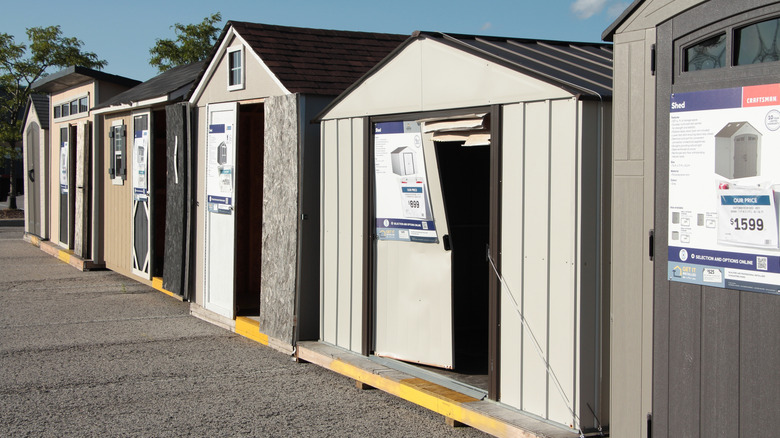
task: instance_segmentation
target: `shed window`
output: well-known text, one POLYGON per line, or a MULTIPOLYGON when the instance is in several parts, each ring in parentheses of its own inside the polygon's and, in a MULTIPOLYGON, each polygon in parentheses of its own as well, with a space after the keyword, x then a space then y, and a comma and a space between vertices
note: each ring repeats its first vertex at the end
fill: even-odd
POLYGON ((114 125, 109 132, 110 148, 110 161, 109 174, 112 179, 121 178, 123 181, 126 177, 126 125, 114 125))
POLYGON ((62 106, 61 104, 61 109, 62 117, 66 117, 70 115, 70 105, 68 104, 63 104, 62 106))
POLYGON ((777 44, 780 43, 780 18, 775 18, 747 26, 736 30, 734 34, 735 40, 735 65, 745 65, 777 61, 780 60, 780 49, 777 44))
POLYGON ((88 110, 88 98, 86 97, 84 97, 79 100, 79 112, 87 112, 88 110))
POLYGON ((244 85, 243 52, 242 47, 238 47, 233 49, 229 49, 227 54, 228 60, 228 90, 243 89, 244 85))
POLYGON ((726 33, 714 36, 689 47, 685 49, 685 71, 692 71, 714 69, 724 67, 726 60, 726 33))
POLYGON ((53 108, 54 118, 58 118, 61 117, 61 108, 58 106, 56 106, 53 108))

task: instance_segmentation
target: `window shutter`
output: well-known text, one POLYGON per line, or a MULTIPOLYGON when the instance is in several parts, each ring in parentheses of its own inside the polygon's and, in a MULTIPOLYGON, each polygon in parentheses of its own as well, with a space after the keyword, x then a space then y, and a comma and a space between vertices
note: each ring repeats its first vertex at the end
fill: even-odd
POLYGON ((119 170, 119 174, 122 178, 126 178, 126 163, 127 159, 126 148, 126 125, 122 125, 121 130, 120 144, 119 145, 120 150, 121 164, 119 170))
POLYGON ((111 179, 115 178, 115 138, 114 127, 111 127, 109 134, 109 146, 110 144, 109 151, 109 167, 108 172, 111 179))

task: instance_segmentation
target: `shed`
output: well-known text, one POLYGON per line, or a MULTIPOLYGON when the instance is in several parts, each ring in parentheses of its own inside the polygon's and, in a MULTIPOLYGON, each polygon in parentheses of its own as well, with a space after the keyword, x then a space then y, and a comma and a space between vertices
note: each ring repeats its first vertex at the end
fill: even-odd
POLYGON ((182 102, 202 70, 205 62, 198 62, 171 69, 112 98, 94 108, 92 112, 98 116, 98 159, 102 183, 99 190, 101 225, 102 256, 107 268, 154 286, 159 289, 185 299, 189 298, 188 277, 191 257, 188 252, 191 241, 191 174, 190 131, 191 127, 189 107, 182 102))
POLYGON ((283 351, 292 352, 296 339, 316 340, 318 335, 319 275, 319 130, 311 121, 320 110, 404 40, 400 35, 301 28, 228 21, 189 99, 197 118, 198 157, 196 266, 192 312, 196 315, 232 328, 283 351))
POLYGON ((608 281, 608 210, 602 208, 609 195, 609 158, 612 82, 612 49, 610 45, 424 32, 417 32, 319 114, 322 135, 321 218, 321 341, 368 357, 392 367, 436 370, 453 389, 488 398, 573 431, 605 428, 609 417, 607 335, 608 281))
POLYGON ((772 436, 780 397, 780 368, 764 366, 780 360, 776 334, 780 328, 780 285, 775 278, 778 271, 776 215, 772 186, 780 181, 774 162, 780 116, 777 70, 780 2, 761 0, 730 1, 720 0, 636 0, 601 36, 615 46, 615 89, 612 191, 612 394, 611 434, 618 436, 683 436, 772 436), (716 145, 725 126, 748 129, 743 120, 759 132, 762 146, 750 153, 753 170, 742 175, 722 163, 734 162, 732 151, 720 152, 716 145), (739 184, 730 184, 728 178, 740 178, 739 184))
POLYGON ((24 203, 25 219, 25 234, 32 238, 47 239, 49 235, 48 223, 49 191, 49 98, 46 94, 31 94, 25 110, 23 122, 23 137, 24 187, 25 199, 24 203))
POLYGON ((31 85, 35 93, 47 93, 50 99, 49 120, 50 126, 48 143, 51 147, 48 160, 50 175, 46 179, 49 186, 49 201, 47 222, 49 231, 49 241, 41 244, 42 249, 68 260, 75 266, 81 269, 100 267, 100 245, 98 217, 92 213, 99 211, 95 204, 96 200, 94 188, 101 181, 91 141, 95 136, 91 108, 136 85, 139 81, 79 66, 72 66, 40 79, 31 85))

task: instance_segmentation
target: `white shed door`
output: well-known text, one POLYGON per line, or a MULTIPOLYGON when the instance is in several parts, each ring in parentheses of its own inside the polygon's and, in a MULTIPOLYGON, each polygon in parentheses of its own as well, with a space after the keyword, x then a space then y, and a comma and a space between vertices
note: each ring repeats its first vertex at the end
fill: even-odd
MULTIPOLYGON (((451 252, 444 249, 444 237, 448 232, 435 151, 429 134, 425 135, 422 145, 426 167, 415 169, 424 176, 429 189, 431 210, 439 243, 428 243, 378 239, 376 251, 376 306, 374 355, 450 369, 453 365, 453 336, 452 317, 451 252)), ((409 171, 416 166, 406 155, 402 162, 409 171)), ((378 184, 377 198, 383 197, 378 184)), ((382 159, 377 155, 377 163, 382 159)), ((378 205, 382 199, 376 199, 378 205)))
POLYGON ((205 308, 228 318, 234 318, 234 277, 235 199, 233 186, 235 163, 235 145, 237 129, 237 103, 232 103, 209 105, 207 109, 207 124, 205 161, 206 179, 205 260, 205 308))

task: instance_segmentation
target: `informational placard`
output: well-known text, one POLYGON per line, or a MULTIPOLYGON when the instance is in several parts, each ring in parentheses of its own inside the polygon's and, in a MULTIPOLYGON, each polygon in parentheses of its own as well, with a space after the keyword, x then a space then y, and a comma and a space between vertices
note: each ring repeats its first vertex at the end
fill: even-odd
POLYGON ((430 198, 425 169, 425 161, 420 124, 414 121, 375 123, 374 141, 376 204, 376 226, 378 239, 430 243, 438 243, 438 238, 431 210, 430 198))
POLYGON ((69 149, 68 142, 66 141, 61 143, 60 152, 60 194, 67 194, 69 189, 68 167, 69 165, 69 149))
POLYGON ((209 125, 207 164, 206 188, 208 211, 214 213, 231 214, 233 202, 233 183, 234 171, 233 167, 234 159, 234 131, 232 125, 218 124, 209 125))
POLYGON ((765 85, 672 94, 670 109, 669 169, 668 280, 725 288, 780 294, 780 240, 778 236, 778 215, 780 211, 780 132, 780 84, 765 85))
POLYGON ((135 200, 144 200, 148 199, 148 164, 149 140, 150 130, 140 130, 134 132, 133 153, 133 191, 135 200))

